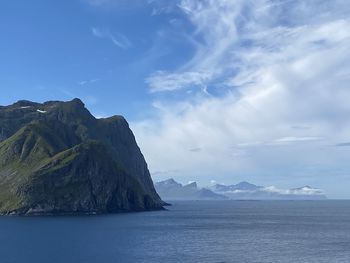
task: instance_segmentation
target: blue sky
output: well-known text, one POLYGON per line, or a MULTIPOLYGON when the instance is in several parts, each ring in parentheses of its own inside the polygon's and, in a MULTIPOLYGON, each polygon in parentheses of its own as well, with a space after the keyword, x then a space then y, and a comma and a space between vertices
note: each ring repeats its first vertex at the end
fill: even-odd
POLYGON ((149 106, 151 98, 145 82, 146 77, 159 68, 171 69, 186 59, 189 55, 188 47, 178 40, 174 39, 168 41, 166 37, 169 17, 176 17, 180 14, 170 15, 151 15, 154 7, 148 4, 116 5, 106 2, 106 6, 92 5, 87 1, 6 1, 2 6, 0 13, 2 40, 0 44, 1 70, 1 86, 6 95, 1 98, 1 104, 8 104, 21 98, 43 101, 50 99, 69 99, 73 97, 81 97, 96 115, 109 115, 119 111, 130 118, 138 118, 149 106), (175 49, 185 50, 173 56, 175 49), (163 39, 158 38, 158 34, 164 34, 163 39))
POLYGON ((129 121, 148 163, 154 179, 159 180, 171 177, 183 182, 195 179, 204 186, 212 180, 224 183, 235 183, 242 180, 284 188, 311 185, 323 189, 330 197, 349 198, 350 178, 349 156, 350 152, 350 86, 350 6, 347 0, 290 1, 286 0, 128 0, 105 0, 17 1, 3 2, 0 11, 0 77, 1 105, 10 104, 20 99, 39 101, 81 98, 96 118, 122 113, 129 121))

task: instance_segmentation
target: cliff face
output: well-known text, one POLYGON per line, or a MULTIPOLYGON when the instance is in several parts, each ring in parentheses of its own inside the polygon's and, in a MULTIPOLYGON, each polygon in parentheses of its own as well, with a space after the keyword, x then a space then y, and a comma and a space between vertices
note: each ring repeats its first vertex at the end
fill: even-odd
POLYGON ((154 188, 145 160, 125 119, 120 116, 102 119, 95 119, 78 99, 68 102, 48 102, 41 104, 25 101, 20 101, 10 106, 0 108, 0 214, 42 214, 107 213, 129 211, 141 211, 162 209, 163 203, 154 188))

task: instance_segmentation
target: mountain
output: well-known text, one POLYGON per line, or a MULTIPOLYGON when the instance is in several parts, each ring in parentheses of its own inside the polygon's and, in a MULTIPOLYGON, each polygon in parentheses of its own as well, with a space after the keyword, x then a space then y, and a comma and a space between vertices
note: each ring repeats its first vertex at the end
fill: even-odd
POLYGON ((231 199, 238 200, 314 200, 325 199, 327 198, 320 189, 314 188, 307 186, 285 190, 279 189, 273 186, 267 187, 254 185, 247 182, 242 182, 235 185, 231 185, 215 184, 208 187, 207 188, 214 192, 218 194, 224 195, 231 199))
POLYGON ((223 200, 228 198, 223 195, 215 193, 208 189, 198 188, 196 182, 192 182, 185 185, 180 184, 173 179, 169 179, 167 180, 155 183, 155 187, 162 199, 167 200, 223 200))
POLYGON ((138 146, 126 120, 121 116, 99 119, 94 118, 78 98, 68 102, 50 101, 42 104, 28 101, 21 101, 9 106, 0 106, 0 214, 14 214, 18 215, 41 214, 111 213, 116 212, 153 210, 162 209, 163 202, 155 191, 145 160, 138 146))
POLYGON ((203 188, 199 188, 195 182, 193 182, 183 185, 177 182, 173 179, 169 179, 167 180, 155 183, 155 187, 160 196, 165 200, 225 200, 229 199, 236 200, 321 200, 327 198, 321 190, 307 186, 285 190, 276 188, 272 186, 268 187, 260 186, 246 182, 241 182, 237 184, 230 185, 216 184, 203 188))

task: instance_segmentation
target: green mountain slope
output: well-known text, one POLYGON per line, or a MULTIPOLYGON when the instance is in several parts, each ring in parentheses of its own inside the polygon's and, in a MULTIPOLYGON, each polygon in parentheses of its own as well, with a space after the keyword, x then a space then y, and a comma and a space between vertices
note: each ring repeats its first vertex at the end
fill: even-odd
POLYGON ((129 211, 140 211, 162 209, 163 203, 154 189, 152 181, 144 158, 127 123, 123 117, 117 116, 105 119, 95 119, 88 111, 80 100, 76 99, 69 102, 48 102, 43 104, 21 101, 6 107, 0 107, 0 214, 46 214, 89 213, 107 213, 129 211))

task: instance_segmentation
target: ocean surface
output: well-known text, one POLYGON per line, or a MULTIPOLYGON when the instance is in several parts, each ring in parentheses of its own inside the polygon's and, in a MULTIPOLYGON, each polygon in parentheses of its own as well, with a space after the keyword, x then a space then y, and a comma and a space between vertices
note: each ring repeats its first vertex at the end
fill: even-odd
POLYGON ((108 215, 69 217, 0 217, 0 263, 21 263, 25 262, 46 263, 76 263, 143 262, 147 263, 188 262, 217 262, 296 263, 300 262, 311 263, 350 263, 350 201, 193 201, 189 202, 174 202, 168 211, 108 215))

